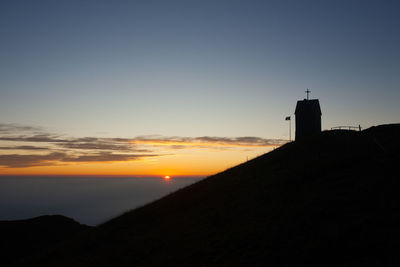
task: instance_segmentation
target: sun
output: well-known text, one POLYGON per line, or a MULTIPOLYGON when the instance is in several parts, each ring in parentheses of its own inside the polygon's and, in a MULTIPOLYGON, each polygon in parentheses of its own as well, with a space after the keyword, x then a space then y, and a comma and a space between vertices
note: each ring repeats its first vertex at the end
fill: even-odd
POLYGON ((171 177, 168 175, 164 176, 165 181, 166 180, 169 180, 171 177))

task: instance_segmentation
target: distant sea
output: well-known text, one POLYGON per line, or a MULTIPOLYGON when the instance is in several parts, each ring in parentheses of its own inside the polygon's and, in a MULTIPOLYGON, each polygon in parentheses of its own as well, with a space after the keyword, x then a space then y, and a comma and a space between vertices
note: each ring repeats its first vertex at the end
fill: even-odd
POLYGON ((1 176, 0 181, 0 220, 14 220, 25 219, 45 215, 59 214, 72 218, 81 223, 94 226, 100 224, 125 212, 151 202, 202 179, 203 178, 183 177, 167 179, 148 177, 144 178, 128 177, 96 177, 92 176, 88 177, 64 176, 60 177, 18 176, 1 176))

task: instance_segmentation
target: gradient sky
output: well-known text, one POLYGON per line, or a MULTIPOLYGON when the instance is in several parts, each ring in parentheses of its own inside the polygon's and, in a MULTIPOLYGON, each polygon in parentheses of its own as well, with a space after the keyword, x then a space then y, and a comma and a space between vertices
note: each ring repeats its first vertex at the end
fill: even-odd
POLYGON ((0 1, 0 174, 73 174, 208 175, 268 151, 288 139, 288 126, 284 116, 293 115, 296 101, 305 97, 305 89, 310 88, 312 98, 318 98, 321 104, 323 129, 341 125, 360 125, 364 128, 379 124, 399 122, 400 110, 400 1, 341 0, 213 1, 84 1, 0 1))

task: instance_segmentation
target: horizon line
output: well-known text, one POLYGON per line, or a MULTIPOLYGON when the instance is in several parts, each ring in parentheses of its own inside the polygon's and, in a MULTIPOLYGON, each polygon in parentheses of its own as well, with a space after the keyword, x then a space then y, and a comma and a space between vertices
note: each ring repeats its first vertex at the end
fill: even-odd
MULTIPOLYGON (((94 174, 41 174, 0 174, 0 178, 9 177, 69 177, 96 178, 162 178, 166 175, 112 175, 102 174, 98 175, 94 174)), ((168 175, 172 178, 205 178, 210 176, 212 175, 168 175)))

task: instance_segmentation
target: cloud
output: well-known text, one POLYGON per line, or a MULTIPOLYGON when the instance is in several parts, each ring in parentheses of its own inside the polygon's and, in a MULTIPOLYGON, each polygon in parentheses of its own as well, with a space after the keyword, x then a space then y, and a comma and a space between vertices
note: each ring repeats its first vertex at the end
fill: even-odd
POLYGON ((64 142, 68 141, 64 139, 59 139, 58 136, 53 135, 49 134, 34 134, 36 135, 32 135, 6 136, 1 136, 0 139, 2 141, 6 141, 25 142, 39 142, 54 143, 64 142))
POLYGON ((96 153, 92 154, 78 155, 68 155, 67 153, 57 152, 53 152, 45 155, 30 154, 26 155, 14 154, 0 155, 0 166, 11 168, 22 168, 40 166, 54 166, 59 165, 62 163, 75 163, 79 162, 82 163, 105 162, 112 162, 131 161, 138 160, 149 157, 155 157, 160 155, 154 154, 117 154, 106 152, 96 153))
POLYGON ((66 142, 61 144, 60 146, 66 148, 73 149, 94 150, 112 150, 125 151, 129 151, 133 149, 130 146, 122 145, 115 144, 106 142, 88 142, 80 143, 82 142, 69 141, 71 142, 66 142))
POLYGON ((2 123, 0 127, 0 166, 11 168, 15 168, 39 166, 51 166, 70 163, 101 162, 120 162, 137 160, 149 157, 157 157, 161 156, 172 155, 171 151, 186 149, 206 149, 214 151, 222 150, 245 149, 251 149, 262 147, 280 146, 288 141, 277 139, 267 139, 259 137, 246 136, 242 137, 227 137, 205 136, 195 137, 169 136, 148 135, 131 138, 117 138, 85 137, 75 138, 58 135, 44 131, 42 128, 12 124, 6 124, 2 123), (21 154, 1 154, 11 150, 20 150, 21 154), (39 154, 32 154, 33 150, 39 154), (45 150, 48 154, 42 154, 45 150))
POLYGON ((99 153, 84 155, 72 157, 66 157, 61 160, 64 162, 108 162, 127 161, 138 160, 143 158, 150 157, 160 156, 161 155, 153 154, 116 154, 108 152, 102 152, 100 153, 99 153))
POLYGON ((147 149, 140 149, 136 147, 130 143, 124 140, 123 141, 120 139, 116 140, 112 138, 81 138, 77 139, 71 139, 58 145, 61 147, 69 149, 86 150, 94 150, 109 151, 132 152, 152 152, 147 149))
POLYGON ((0 150, 49 150, 49 148, 47 147, 28 146, 10 146, 8 147, 0 147, 0 150))
POLYGON ((56 162, 64 158, 66 154, 62 153, 55 152, 45 155, 26 155, 14 154, 0 155, 0 166, 11 168, 17 168, 28 167, 41 166, 56 165, 56 162))
POLYGON ((153 150, 136 146, 129 142, 130 139, 118 138, 109 138, 87 137, 76 138, 66 137, 42 131, 42 129, 37 127, 25 126, 13 124, 0 124, 0 166, 11 168, 19 168, 41 166, 51 166, 62 165, 70 163, 76 163, 115 162, 120 162, 138 160, 149 157, 163 156, 153 150), (22 152, 9 155, 5 153, 12 150, 18 150, 22 152), (38 152, 38 154, 32 154, 33 151, 38 152), (46 150, 49 153, 43 154, 46 150), (31 145, 36 143, 41 145, 31 145))
POLYGON ((41 131, 42 128, 38 127, 22 125, 9 123, 0 123, 0 133, 10 133, 30 131, 41 131))
MULTIPOLYGON (((135 148, 129 141, 131 139, 115 138, 100 138, 94 137, 72 138, 60 138, 60 136, 55 135, 48 133, 44 133, 32 135, 27 134, 18 136, 14 135, 0 135, 0 141, 24 142, 39 143, 46 143, 55 145, 61 148, 71 149, 86 150, 102 150, 132 152, 150 152, 150 150, 140 149, 135 148)), ((25 146, 27 150, 32 150, 36 147, 32 146, 25 146)), ((0 151, 2 149, 12 149, 12 147, 0 147, 0 151)), ((23 149, 24 146, 19 146, 15 149, 23 149)), ((7 131, 7 134, 13 132, 7 131)))
POLYGON ((193 137, 179 137, 175 136, 173 137, 151 136, 140 136, 130 140, 131 143, 136 144, 145 144, 153 146, 168 146, 172 149, 181 149, 193 147, 196 148, 224 147, 262 147, 279 146, 287 142, 287 140, 277 139, 266 139, 258 137, 253 137, 249 136, 243 137, 215 137, 211 136, 193 137))
POLYGON ((202 142, 210 143, 214 143, 224 145, 245 146, 245 147, 252 146, 262 147, 267 146, 277 146, 282 145, 282 144, 287 142, 286 140, 278 139, 266 139, 258 137, 250 137, 252 136, 240 137, 231 138, 223 137, 214 137, 204 136, 202 137, 197 137, 196 140, 198 140, 202 142))

